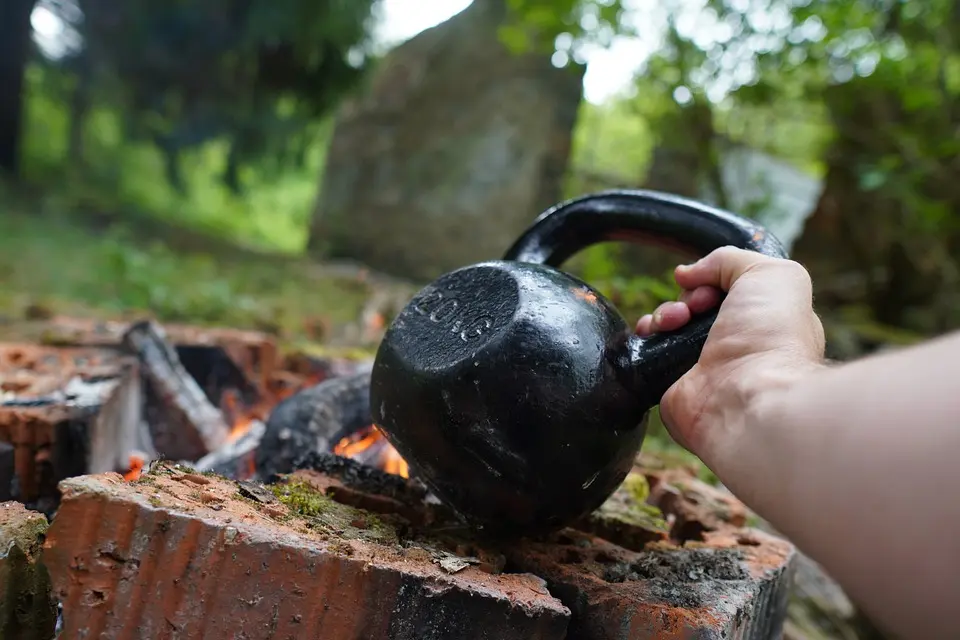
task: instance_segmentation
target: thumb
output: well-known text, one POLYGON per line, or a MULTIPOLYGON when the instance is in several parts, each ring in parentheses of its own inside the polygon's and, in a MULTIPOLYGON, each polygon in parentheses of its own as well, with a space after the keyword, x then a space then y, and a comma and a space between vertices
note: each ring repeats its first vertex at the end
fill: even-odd
POLYGON ((777 259, 752 251, 727 246, 715 250, 692 265, 683 265, 676 267, 675 278, 678 285, 685 289, 690 290, 705 286, 715 287, 728 292, 735 282, 745 273, 759 264, 778 260, 777 259))

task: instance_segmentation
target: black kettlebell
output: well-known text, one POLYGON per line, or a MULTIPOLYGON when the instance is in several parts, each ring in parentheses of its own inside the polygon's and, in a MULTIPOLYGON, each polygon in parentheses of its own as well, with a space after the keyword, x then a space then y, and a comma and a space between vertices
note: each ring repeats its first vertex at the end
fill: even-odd
POLYGON ((702 256, 719 247, 730 245, 778 257, 786 257, 780 242, 757 224, 745 218, 686 199, 648 191, 615 191, 598 193, 559 204, 540 215, 501 259, 465 267, 442 276, 419 292, 393 322, 378 349, 371 377, 371 407, 373 419, 422 481, 469 524, 492 536, 509 537, 545 533, 566 525, 600 506, 625 479, 645 437, 648 412, 671 386, 697 362, 717 311, 699 315, 679 331, 640 339, 606 298, 579 279, 557 269, 568 257, 587 246, 606 241, 660 241, 702 256))

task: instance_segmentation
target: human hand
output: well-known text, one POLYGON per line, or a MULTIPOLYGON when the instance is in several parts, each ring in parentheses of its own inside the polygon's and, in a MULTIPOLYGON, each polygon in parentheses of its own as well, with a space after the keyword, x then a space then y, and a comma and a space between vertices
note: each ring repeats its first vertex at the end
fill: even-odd
POLYGON ((783 387, 800 376, 822 366, 824 351, 824 330, 813 309, 811 280, 806 270, 798 263, 731 247, 722 247, 693 264, 677 267, 674 277, 683 290, 678 301, 662 304, 655 312, 639 319, 636 330, 640 336, 678 329, 688 322, 692 316, 715 307, 722 297, 721 291, 727 292, 697 364, 666 392, 660 404, 661 417, 674 439, 706 461, 734 453, 743 429, 745 415, 764 392, 783 387))

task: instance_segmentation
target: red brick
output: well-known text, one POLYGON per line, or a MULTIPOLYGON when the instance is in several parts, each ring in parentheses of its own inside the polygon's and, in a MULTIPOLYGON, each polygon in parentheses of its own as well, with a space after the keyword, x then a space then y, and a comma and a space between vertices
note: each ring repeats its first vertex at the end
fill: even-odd
POLYGON ((19 485, 18 499, 29 503, 41 498, 50 498, 56 495, 56 482, 69 474, 85 473, 87 467, 83 450, 88 444, 85 430, 95 421, 97 413, 129 377, 137 375, 136 361, 113 352, 96 349, 59 349, 26 345, 0 345, 0 440, 14 446, 15 470, 19 485), (80 398, 68 397, 74 392, 83 394, 80 398))
MULTIPOLYGON (((279 354, 276 339, 265 333, 227 328, 206 328, 175 324, 165 324, 163 329, 173 346, 218 346, 244 371, 250 381, 265 388, 279 365, 279 354)), ((46 323, 47 339, 61 345, 94 346, 118 349, 124 335, 132 323, 110 321, 99 321, 79 318, 57 317, 46 323)))
POLYGON ((0 637, 21 640, 49 640, 53 637, 57 615, 57 610, 47 570, 39 558, 48 522, 43 515, 26 510, 21 504, 13 502, 0 503, 0 637))
POLYGON ((648 488, 645 476, 639 473, 631 473, 614 494, 609 497, 599 509, 575 524, 576 529, 591 533, 603 539, 614 540, 623 547, 636 551, 641 551, 651 542, 667 541, 669 537, 668 524, 662 519, 662 515, 655 506, 642 503, 644 496, 639 496, 633 487, 648 488))
POLYGON ((516 567, 543 577, 554 595, 571 609, 570 637, 584 640, 713 639, 767 640, 778 637, 784 620, 795 552, 789 543, 755 531, 729 529, 722 534, 707 534, 707 541, 677 546, 670 543, 654 543, 644 552, 634 552, 589 535, 567 530, 550 543, 531 543, 509 549, 508 560, 516 567))
POLYGON ((671 534, 675 539, 684 540, 698 539, 704 532, 713 531, 726 525, 741 527, 746 524, 748 512, 747 508, 731 494, 698 479, 685 469, 673 469, 662 471, 645 471, 651 486, 651 491, 648 501, 661 509, 671 523, 671 534))
POLYGON ((396 639, 485 638, 564 639, 570 612, 549 594, 540 579, 524 574, 490 575, 474 565, 450 575, 435 563, 428 546, 397 545, 393 528, 376 515, 328 501, 315 519, 292 513, 280 503, 264 504, 239 496, 237 484, 218 478, 190 475, 163 465, 133 483, 125 483, 116 473, 76 478, 62 482, 63 501, 47 538, 44 557, 64 608, 65 638, 201 638, 208 639, 265 638, 396 639))

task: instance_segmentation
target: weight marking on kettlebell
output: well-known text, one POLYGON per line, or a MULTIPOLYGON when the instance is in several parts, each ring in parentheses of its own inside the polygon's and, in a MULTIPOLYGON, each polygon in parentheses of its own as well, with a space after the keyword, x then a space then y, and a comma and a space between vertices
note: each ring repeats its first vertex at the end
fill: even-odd
POLYGON ((457 318, 458 311, 462 311, 459 300, 451 296, 446 296, 440 291, 431 291, 423 296, 413 305, 413 309, 419 314, 425 317, 433 323, 449 329, 451 333, 458 335, 465 342, 470 342, 483 336, 493 325, 493 319, 486 315, 469 319, 457 318))
POLYGON ((466 342, 479 338, 488 330, 493 327, 493 320, 488 316, 481 316, 471 321, 466 328, 459 332, 460 338, 466 342))

